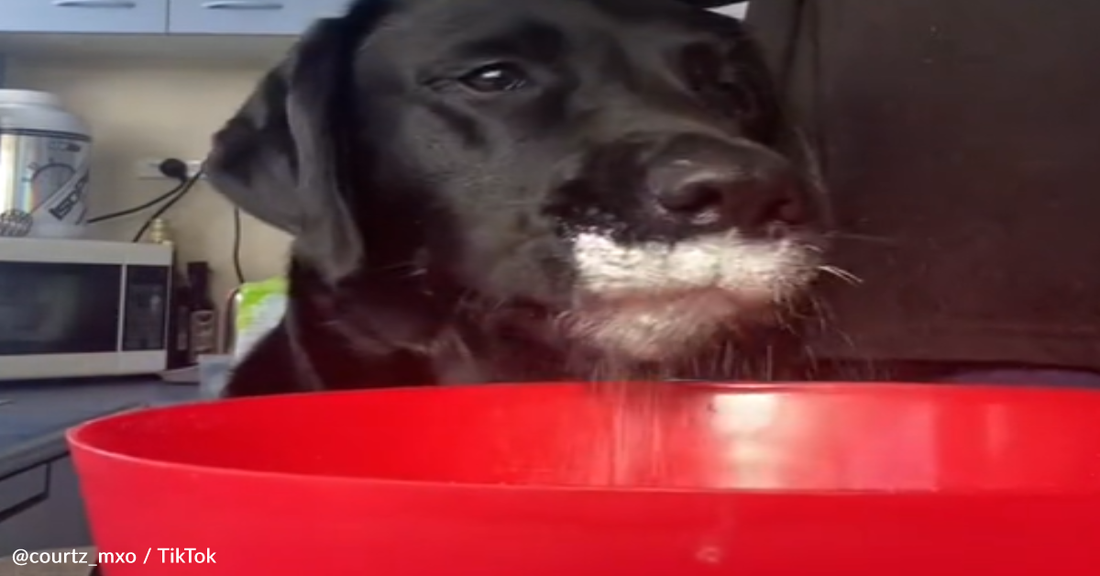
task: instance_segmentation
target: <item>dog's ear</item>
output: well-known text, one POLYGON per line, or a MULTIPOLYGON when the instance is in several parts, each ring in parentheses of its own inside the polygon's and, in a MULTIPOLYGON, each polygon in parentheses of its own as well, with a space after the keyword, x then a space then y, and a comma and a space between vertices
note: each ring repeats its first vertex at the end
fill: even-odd
POLYGON ((353 198, 347 173, 350 135, 346 126, 353 111, 352 84, 353 58, 359 44, 381 16, 380 2, 359 2, 342 18, 321 20, 306 33, 283 62, 265 75, 240 109, 214 137, 212 151, 206 162, 207 176, 214 188, 249 214, 294 236, 293 256, 309 265, 330 282, 337 282, 357 269, 365 253, 350 203, 353 198))

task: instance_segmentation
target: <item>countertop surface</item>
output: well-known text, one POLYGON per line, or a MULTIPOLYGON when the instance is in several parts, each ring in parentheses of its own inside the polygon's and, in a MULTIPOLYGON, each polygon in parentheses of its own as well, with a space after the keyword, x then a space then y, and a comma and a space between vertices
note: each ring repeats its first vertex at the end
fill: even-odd
POLYGON ((0 559, 0 576, 94 576, 93 568, 90 564, 95 564, 95 548, 76 548, 74 549, 48 551, 51 560, 56 558, 60 562, 54 563, 34 564, 22 561, 16 563, 11 557, 0 559))
MULTIPOLYGON (((130 410, 189 402, 199 400, 198 386, 193 384, 168 384, 153 376, 128 378, 106 378, 81 380, 20 382, 0 382, 0 480, 68 453, 65 434, 72 426, 103 416, 130 410)), ((47 563, 18 562, 13 550, 0 550, 0 576, 88 576, 93 574, 94 548, 69 548, 65 550, 54 550, 47 563)))
POLYGON ((147 377, 9 383, 0 381, 0 478, 40 460, 67 452, 64 436, 67 429, 74 425, 99 417, 127 410, 186 402, 199 399, 197 386, 192 384, 167 384, 155 377, 147 377))

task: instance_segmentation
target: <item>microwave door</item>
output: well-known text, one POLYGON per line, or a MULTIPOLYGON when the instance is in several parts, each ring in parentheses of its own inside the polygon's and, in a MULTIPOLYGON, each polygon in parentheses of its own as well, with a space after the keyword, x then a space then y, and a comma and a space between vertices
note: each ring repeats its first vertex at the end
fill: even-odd
POLYGON ((55 278, 18 289, 6 306, 0 306, 0 341, 22 342, 40 346, 63 340, 76 329, 75 324, 78 320, 80 278, 72 275, 60 275, 55 278))
POLYGON ((85 354, 117 351, 118 346, 119 294, 122 267, 118 265, 20 262, 0 262, 0 356, 85 354))

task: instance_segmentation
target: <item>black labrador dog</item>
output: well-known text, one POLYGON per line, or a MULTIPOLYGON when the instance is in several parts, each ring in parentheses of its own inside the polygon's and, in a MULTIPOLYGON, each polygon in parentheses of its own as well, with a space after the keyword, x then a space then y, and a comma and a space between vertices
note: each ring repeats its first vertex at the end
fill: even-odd
POLYGON ((797 329, 798 304, 821 269, 828 210, 808 149, 784 112, 763 59, 738 20, 704 9, 718 3, 682 0, 366 0, 353 3, 345 16, 318 22, 216 136, 206 169, 214 186, 245 211, 295 236, 289 267, 289 305, 284 321, 235 369, 226 397, 348 388, 515 381, 737 378, 776 374, 776 351, 797 329))

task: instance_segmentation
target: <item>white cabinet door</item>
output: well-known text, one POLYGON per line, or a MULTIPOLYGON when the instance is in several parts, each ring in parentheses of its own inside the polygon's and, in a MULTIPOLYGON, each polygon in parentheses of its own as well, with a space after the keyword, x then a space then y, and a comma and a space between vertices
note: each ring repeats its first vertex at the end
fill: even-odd
POLYGON ((167 27, 168 0, 0 0, 9 6, 0 9, 0 32, 80 33, 149 34, 164 34, 167 27), (18 4, 18 9, 12 6, 18 4))
POLYGON ((171 0, 168 28, 170 33, 183 34, 268 35, 296 35, 302 33, 318 18, 342 15, 350 0, 171 0))

